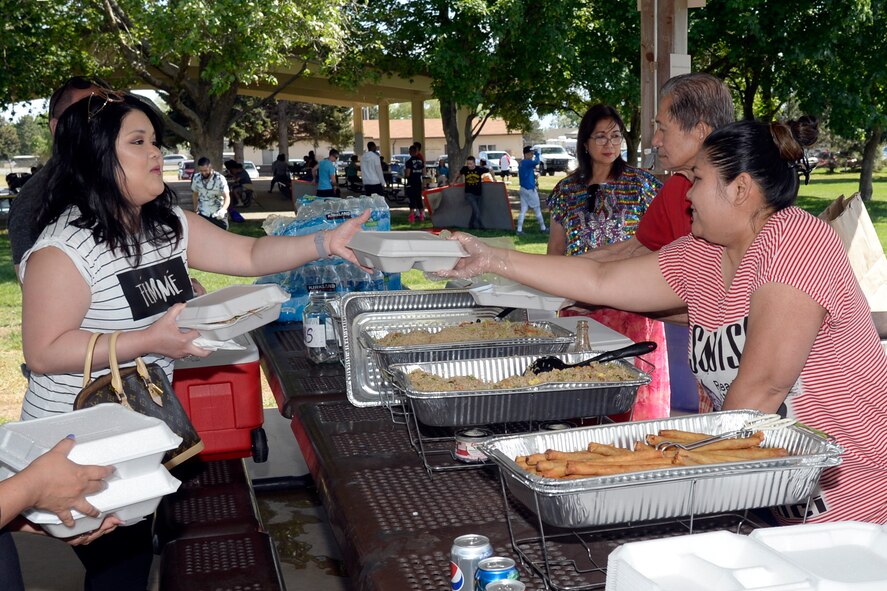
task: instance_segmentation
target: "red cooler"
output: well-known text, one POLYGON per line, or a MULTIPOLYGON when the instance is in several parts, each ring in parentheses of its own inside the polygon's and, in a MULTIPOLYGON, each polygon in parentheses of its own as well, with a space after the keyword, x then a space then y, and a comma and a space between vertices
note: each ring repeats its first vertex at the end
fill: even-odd
POLYGON ((263 411, 258 348, 248 333, 232 339, 246 349, 242 350, 217 350, 205 358, 176 361, 173 382, 174 389, 205 444, 205 449, 199 456, 204 460, 216 460, 251 457, 257 462, 266 462, 268 451, 266 435, 263 428, 263 411))

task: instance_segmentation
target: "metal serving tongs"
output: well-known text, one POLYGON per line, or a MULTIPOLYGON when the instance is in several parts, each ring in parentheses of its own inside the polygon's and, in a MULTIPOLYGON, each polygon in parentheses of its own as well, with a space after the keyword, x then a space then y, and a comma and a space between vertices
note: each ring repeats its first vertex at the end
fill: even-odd
POLYGON ((662 451, 670 447, 675 447, 683 450, 688 451, 722 440, 739 437, 748 437, 758 431, 770 431, 785 428, 793 425, 798 422, 792 418, 783 418, 777 414, 767 414, 762 416, 749 420, 739 429, 710 437, 691 443, 682 443, 667 441, 663 441, 656 445, 655 449, 662 451))

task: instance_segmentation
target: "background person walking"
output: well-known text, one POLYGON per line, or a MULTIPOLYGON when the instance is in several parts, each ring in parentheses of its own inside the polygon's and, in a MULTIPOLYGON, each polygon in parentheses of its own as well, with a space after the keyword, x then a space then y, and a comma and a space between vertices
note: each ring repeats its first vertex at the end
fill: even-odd
POLYGON ((520 210, 517 227, 517 234, 522 234, 525 216, 528 209, 532 208, 536 215, 540 228, 543 233, 548 231, 541 208, 540 201, 537 189, 536 168, 541 161, 538 153, 534 152, 531 146, 526 146, 523 151, 523 158, 519 165, 519 178, 520 210))

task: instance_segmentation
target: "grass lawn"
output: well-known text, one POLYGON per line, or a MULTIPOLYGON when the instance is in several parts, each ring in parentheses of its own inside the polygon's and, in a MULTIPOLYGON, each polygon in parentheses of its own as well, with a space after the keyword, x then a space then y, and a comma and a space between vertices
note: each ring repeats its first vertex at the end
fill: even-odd
MULTIPOLYGON (((0 231, 0 423, 17 419, 26 383, 20 372, 20 366, 23 362, 21 350, 21 292, 13 271, 7 230, 3 227, 0 231)), ((857 190, 858 174, 829 174, 818 171, 813 174, 809 185, 800 188, 799 206, 816 215, 840 194, 850 195, 857 190)), ((508 231, 477 231, 478 236, 497 237, 512 241, 516 248, 524 252, 544 253, 548 236, 539 232, 533 213, 529 212, 523 235, 519 237, 508 231)), ((887 172, 875 176, 875 198, 866 206, 883 245, 887 250, 887 172)), ((252 280, 196 271, 192 272, 208 290, 215 290, 230 284, 248 282, 252 280)), ((403 285, 418 289, 430 289, 442 287, 444 283, 427 280, 418 270, 403 274, 403 285)), ((249 220, 240 224, 232 224, 231 230, 244 235, 259 236, 264 234, 259 220, 249 220)), ((414 229, 418 226, 408 224, 406 209, 393 211, 392 227, 396 230, 414 229)), ((563 176, 540 177, 540 192, 545 196, 563 176)), ((517 186, 513 183, 510 188, 512 204, 517 203, 517 186)), ((266 404, 274 403, 266 394, 266 404)))

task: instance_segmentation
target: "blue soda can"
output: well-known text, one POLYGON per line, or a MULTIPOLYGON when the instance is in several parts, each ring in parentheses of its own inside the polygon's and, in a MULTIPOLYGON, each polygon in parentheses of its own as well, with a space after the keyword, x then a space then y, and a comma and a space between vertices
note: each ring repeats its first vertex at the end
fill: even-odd
POLYGON ((506 557, 492 557, 481 560, 478 564, 475 576, 475 591, 487 591, 488 585, 494 582, 504 580, 519 580, 519 574, 514 560, 506 557))

